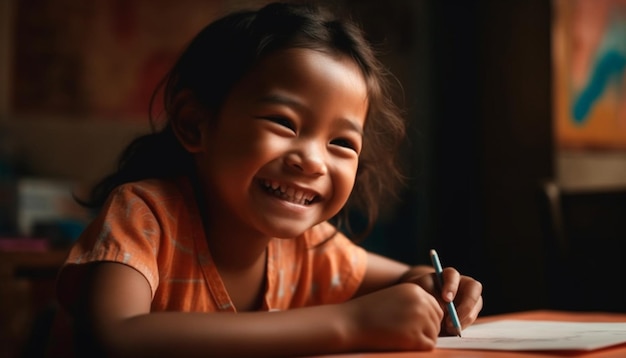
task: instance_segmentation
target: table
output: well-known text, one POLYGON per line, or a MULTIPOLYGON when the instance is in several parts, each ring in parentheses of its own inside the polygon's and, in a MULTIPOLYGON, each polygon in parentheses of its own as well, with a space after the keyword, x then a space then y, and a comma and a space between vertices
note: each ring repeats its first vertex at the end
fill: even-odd
MULTIPOLYGON (((522 352, 470 350, 435 349, 435 351, 423 352, 366 353, 335 355, 326 355, 322 358, 438 358, 537 358, 562 357, 607 358, 626 358, 626 343, 617 346, 586 352, 565 352, 561 351, 551 352, 538 352, 534 351, 522 352)), ((622 313, 587 312, 568 312, 539 310, 482 317, 478 319, 476 323, 483 323, 505 319, 536 320, 573 321, 586 322, 626 322, 626 314, 622 313)))

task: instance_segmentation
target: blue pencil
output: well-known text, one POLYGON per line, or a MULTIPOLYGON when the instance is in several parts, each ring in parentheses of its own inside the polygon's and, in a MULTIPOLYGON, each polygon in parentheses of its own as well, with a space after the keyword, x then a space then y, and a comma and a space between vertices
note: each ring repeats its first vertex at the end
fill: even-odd
MULTIPOLYGON (((456 331, 457 336, 461 337, 461 327, 454 303, 451 301, 446 304, 448 312, 452 320, 453 325, 456 331)), ((443 278, 442 273, 443 269, 436 251, 432 248, 430 251, 430 256, 431 260, 436 272, 439 281, 440 287, 443 287, 443 278)))

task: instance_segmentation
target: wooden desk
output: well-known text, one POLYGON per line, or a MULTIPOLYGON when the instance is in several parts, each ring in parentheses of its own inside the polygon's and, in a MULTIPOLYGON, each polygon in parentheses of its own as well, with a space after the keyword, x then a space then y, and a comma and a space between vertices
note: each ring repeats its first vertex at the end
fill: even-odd
MULTIPOLYGON (((599 358, 622 358, 626 357, 626 344, 615 346, 604 349, 586 352, 577 351, 575 352, 566 352, 562 351, 550 352, 545 351, 541 352, 532 351, 520 352, 472 350, 435 349, 434 351, 422 352, 380 353, 347 354, 343 355, 333 355, 323 356, 323 358, 437 358, 525 358, 570 357, 599 358)), ((626 314, 620 313, 583 313, 548 311, 531 311, 525 312, 506 314, 479 318, 476 323, 482 323, 504 319, 543 320, 574 321, 587 322, 626 322, 626 314)))

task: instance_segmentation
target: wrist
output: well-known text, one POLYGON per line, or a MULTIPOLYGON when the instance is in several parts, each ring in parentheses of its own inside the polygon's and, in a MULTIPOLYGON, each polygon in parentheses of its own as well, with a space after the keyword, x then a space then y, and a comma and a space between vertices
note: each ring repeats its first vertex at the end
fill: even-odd
POLYGON ((338 324, 337 324, 340 340, 339 339, 341 350, 348 352, 361 350, 364 345, 362 341, 362 322, 360 322, 360 317, 358 304, 353 300, 335 305, 337 312, 335 317, 338 317, 338 324))
POLYGON ((412 267, 403 274, 398 281, 398 283, 415 282, 417 278, 434 273, 435 271, 433 267, 426 265, 418 265, 412 267))

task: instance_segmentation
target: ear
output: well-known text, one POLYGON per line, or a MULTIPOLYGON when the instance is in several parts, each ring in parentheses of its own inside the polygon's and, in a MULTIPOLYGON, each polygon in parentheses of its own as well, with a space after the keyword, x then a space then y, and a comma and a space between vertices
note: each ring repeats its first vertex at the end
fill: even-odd
POLYGON ((190 91, 184 90, 176 96, 172 115, 170 122, 173 132, 182 146, 190 153, 196 153, 202 151, 202 140, 203 136, 202 129, 203 125, 207 120, 206 115, 208 113, 201 108, 190 91))

